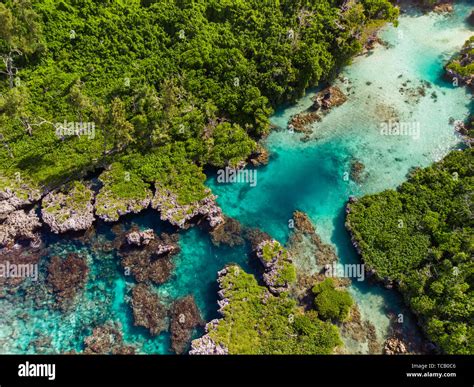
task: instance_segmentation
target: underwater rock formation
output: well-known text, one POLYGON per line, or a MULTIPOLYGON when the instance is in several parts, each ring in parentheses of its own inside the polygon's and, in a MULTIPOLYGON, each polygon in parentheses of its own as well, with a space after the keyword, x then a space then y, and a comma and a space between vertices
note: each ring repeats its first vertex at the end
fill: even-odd
POLYGON ((220 246, 221 243, 231 246, 231 247, 244 244, 244 240, 242 236, 242 228, 239 222, 234 219, 226 216, 224 222, 219 225, 212 230, 210 232, 212 243, 217 246, 220 246))
POLYGON ((365 170, 365 166, 361 161, 354 159, 352 161, 351 159, 350 170, 350 176, 351 180, 359 184, 363 182, 367 176, 364 172, 365 170))
POLYGON ((157 284, 161 284, 167 281, 171 275, 174 266, 171 258, 181 251, 178 244, 179 234, 170 234, 162 233, 158 238, 148 231, 146 235, 150 238, 147 244, 139 246, 122 243, 119 254, 122 258, 122 266, 124 267, 126 275, 132 274, 137 282, 142 282, 151 281, 157 284))
POLYGON ((161 302, 159 296, 152 290, 151 286, 143 284, 139 284, 133 287, 132 294, 131 305, 133 310, 134 320, 134 325, 148 329, 151 335, 156 336, 168 329, 167 312, 165 307, 161 302))
POLYGON ((92 334, 84 339, 84 343, 85 347, 84 354, 101 354, 126 355, 135 354, 136 348, 128 345, 124 345, 122 332, 118 323, 108 323, 104 325, 94 328, 92 334))
POLYGON ((293 212, 294 228, 293 232, 290 236, 288 245, 288 249, 294 258, 301 256, 303 252, 302 250, 308 250, 308 247, 315 259, 315 263, 320 266, 333 263, 333 262, 337 261, 337 256, 334 247, 328 244, 323 243, 314 226, 308 216, 308 215, 301 211, 297 211, 293 212))
POLYGON ((65 309, 72 305, 74 297, 75 297, 79 290, 84 288, 89 270, 87 263, 85 258, 75 253, 71 253, 64 259, 58 256, 53 256, 48 266, 48 271, 47 282, 51 287, 60 308, 65 309))
POLYGON ((204 324, 193 296, 189 295, 174 302, 171 311, 171 323, 170 327, 171 339, 171 346, 174 352, 178 354, 181 354, 185 352, 191 338, 193 330, 198 326, 204 324))

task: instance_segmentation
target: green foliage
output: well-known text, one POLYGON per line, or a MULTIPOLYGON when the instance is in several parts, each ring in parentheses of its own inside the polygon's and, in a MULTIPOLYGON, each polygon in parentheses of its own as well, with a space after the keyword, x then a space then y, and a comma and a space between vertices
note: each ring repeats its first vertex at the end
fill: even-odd
POLYGON ((369 269, 374 269, 379 278, 386 277, 397 282, 408 303, 419 317, 429 337, 446 353, 474 354, 474 263, 472 259, 474 251, 473 215, 474 169, 474 149, 467 149, 463 151, 453 151, 441 162, 430 167, 416 172, 396 191, 386 191, 380 194, 367 196, 349 205, 350 211, 347 218, 347 224, 360 248, 364 261, 369 269))
POLYGON ((348 317, 350 309, 354 303, 351 296, 347 290, 337 290, 333 278, 327 278, 322 282, 315 285, 312 290, 315 297, 315 304, 319 317, 325 320, 332 320, 343 321, 348 317))
MULTIPOLYGON (((371 23, 371 18, 392 20, 394 11, 387 0, 365 1, 361 19, 342 16, 335 0, 311 1, 204 0, 114 1, 72 0, 54 1, 32 0, 7 0, 0 4, 0 56, 11 56, 11 64, 18 70, 0 77, 0 112, 1 140, 6 146, 0 147, 0 164, 2 172, 10 175, 17 171, 26 172, 36 184, 44 186, 56 185, 66 180, 81 178, 84 172, 99 169, 132 155, 154 155, 170 144, 180 149, 177 164, 184 165, 185 176, 173 178, 173 182, 164 181, 164 185, 178 185, 184 202, 202 195, 202 185, 198 184, 196 193, 190 192, 191 180, 199 180, 201 175, 190 167, 191 162, 200 170, 206 165, 216 166, 235 165, 247 158, 255 147, 255 140, 270 131, 269 116, 276 105, 299 98, 307 88, 333 76, 335 70, 346 63, 361 48, 357 32, 371 23), (58 122, 94 122, 96 131, 94 138, 79 136, 58 137, 55 133, 58 122)), ((134 163, 131 172, 145 177, 151 173, 134 163)), ((154 164, 159 157, 152 156, 147 165, 154 164)), ((164 179, 164 172, 158 172, 155 180, 164 179)))
POLYGON ((254 276, 246 273, 237 266, 233 265, 227 267, 227 273, 221 280, 221 285, 224 290, 224 296, 229 300, 229 304, 224 307, 224 317, 220 320, 216 328, 210 331, 211 338, 227 347, 230 354, 328 354, 332 353, 335 347, 342 344, 336 327, 330 323, 319 320, 316 313, 312 311, 305 313, 296 306, 296 302, 287 295, 274 296, 270 294, 266 288, 258 284, 254 276))
POLYGON ((445 67, 452 70, 457 74, 464 77, 474 76, 474 35, 465 42, 460 54, 454 57, 450 63, 445 67))

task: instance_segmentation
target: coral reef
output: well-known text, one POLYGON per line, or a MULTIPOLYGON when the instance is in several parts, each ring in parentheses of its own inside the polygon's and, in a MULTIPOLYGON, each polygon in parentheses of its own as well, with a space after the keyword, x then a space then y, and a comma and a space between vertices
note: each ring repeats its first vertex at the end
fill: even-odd
POLYGON ((48 266, 48 272, 47 281, 56 297, 57 303, 61 309, 65 309, 71 306, 74 298, 80 289, 84 288, 89 270, 85 258, 73 253, 71 253, 64 259, 58 256, 53 256, 48 266))
POLYGON ((193 330, 200 325, 205 325, 200 315, 200 313, 193 296, 186 296, 186 297, 176 300, 173 304, 171 311, 171 323, 170 327, 171 339, 171 346, 174 352, 178 354, 184 353, 186 350, 191 338, 193 330))
POLYGON ((148 329, 151 335, 156 336, 168 329, 167 312, 158 295, 152 290, 151 286, 143 284, 139 284, 133 287, 132 292, 131 306, 132 306, 134 318, 134 325, 148 329))

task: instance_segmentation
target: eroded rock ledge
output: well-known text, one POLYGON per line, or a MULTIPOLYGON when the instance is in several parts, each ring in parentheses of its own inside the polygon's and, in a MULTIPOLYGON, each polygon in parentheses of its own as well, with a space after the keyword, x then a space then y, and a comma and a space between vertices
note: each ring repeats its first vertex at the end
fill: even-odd
POLYGON ((71 188, 60 191, 51 192, 44 197, 42 201, 42 208, 41 213, 43 221, 50 227, 53 232, 57 234, 72 231, 79 231, 86 230, 91 227, 94 221, 93 204, 94 193, 91 189, 82 183, 76 181, 71 188))
POLYGON ((160 212, 160 216, 161 220, 170 222, 173 225, 183 229, 189 227, 189 222, 196 218, 202 218, 208 222, 210 228, 214 228, 225 221, 221 208, 216 203, 216 197, 209 191, 207 196, 201 200, 190 204, 179 204, 176 194, 156 183, 156 191, 151 203, 152 208, 160 212))
POLYGON ((0 226, 0 246, 10 246, 19 240, 28 240, 32 241, 32 244, 40 244, 40 237, 35 231, 41 227, 41 223, 34 210, 27 212, 23 210, 16 210, 9 213, 5 221, 0 226))

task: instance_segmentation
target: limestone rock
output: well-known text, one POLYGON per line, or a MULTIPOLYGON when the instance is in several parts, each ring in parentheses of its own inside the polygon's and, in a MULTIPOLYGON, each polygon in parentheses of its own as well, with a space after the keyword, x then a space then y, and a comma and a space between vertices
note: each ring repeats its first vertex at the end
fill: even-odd
POLYGON ((42 199, 42 208, 41 213, 43 221, 48 224, 52 231, 57 234, 72 231, 77 231, 86 230, 91 227, 94 221, 93 204, 92 205, 94 194, 90 188, 81 183, 75 183, 73 187, 65 192, 57 191, 51 192, 42 199))

